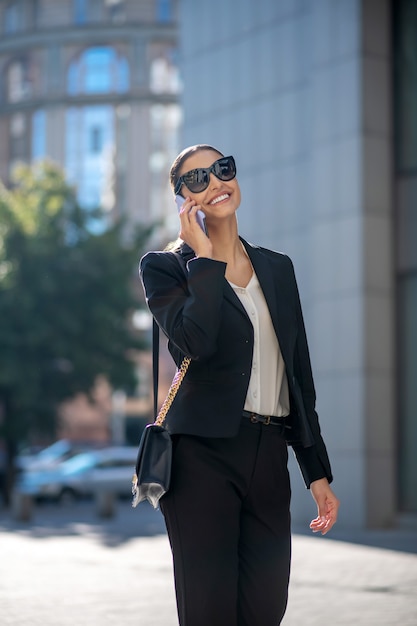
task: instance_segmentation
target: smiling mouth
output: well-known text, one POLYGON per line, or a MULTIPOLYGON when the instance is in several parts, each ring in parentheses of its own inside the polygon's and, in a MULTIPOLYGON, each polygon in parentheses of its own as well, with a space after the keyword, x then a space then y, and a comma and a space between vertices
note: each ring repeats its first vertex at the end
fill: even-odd
POLYGON ((210 203, 212 205, 214 205, 228 198, 229 198, 229 194, 225 193, 213 199, 210 203))

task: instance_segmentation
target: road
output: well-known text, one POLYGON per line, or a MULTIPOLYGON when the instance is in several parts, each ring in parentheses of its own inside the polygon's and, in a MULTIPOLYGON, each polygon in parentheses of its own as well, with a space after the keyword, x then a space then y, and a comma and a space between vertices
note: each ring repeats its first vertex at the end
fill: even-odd
MULTIPOLYGON (((16 523, 5 510, 0 511, 0 626, 177 626, 170 551, 161 515, 146 504, 134 509, 126 502, 118 504, 115 518, 108 520, 99 519, 91 502, 64 507, 45 505, 37 507, 32 522, 16 523)), ((349 533, 335 530, 332 538, 294 533, 289 606, 282 626, 350 625, 361 626, 417 626, 417 532, 412 530, 349 533)))

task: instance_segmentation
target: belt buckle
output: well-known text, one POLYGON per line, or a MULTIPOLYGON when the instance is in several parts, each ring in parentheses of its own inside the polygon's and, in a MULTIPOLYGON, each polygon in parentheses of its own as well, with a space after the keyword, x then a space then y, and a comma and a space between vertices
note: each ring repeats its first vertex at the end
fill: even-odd
POLYGON ((266 426, 269 425, 270 425, 271 421, 271 416, 267 415, 269 416, 265 416, 265 421, 263 422, 266 426))

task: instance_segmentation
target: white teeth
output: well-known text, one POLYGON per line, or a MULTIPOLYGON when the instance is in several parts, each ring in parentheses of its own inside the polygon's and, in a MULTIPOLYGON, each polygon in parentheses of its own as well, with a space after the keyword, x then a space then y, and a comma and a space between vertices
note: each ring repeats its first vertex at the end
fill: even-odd
POLYGON ((229 194, 223 194, 223 195, 216 197, 210 204, 214 205, 215 204, 229 197, 229 194))

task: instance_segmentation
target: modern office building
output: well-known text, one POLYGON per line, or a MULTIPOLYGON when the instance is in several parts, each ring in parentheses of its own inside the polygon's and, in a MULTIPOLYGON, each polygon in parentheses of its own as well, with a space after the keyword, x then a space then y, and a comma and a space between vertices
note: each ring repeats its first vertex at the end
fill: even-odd
POLYGON ((19 161, 30 162, 46 156, 64 167, 69 181, 77 186, 79 201, 86 210, 99 205, 108 211, 109 220, 125 215, 133 222, 164 218, 170 212, 172 201, 166 178, 166 169, 177 148, 180 117, 178 98, 180 87, 176 56, 177 45, 176 0, 0 0, 0 178, 8 184, 13 166, 19 161))
MULTIPOLYGON (((301 292, 318 397, 318 408, 335 475, 334 487, 342 501, 340 523, 350 527, 388 526, 417 513, 417 5, 415 0, 214 0, 210 3, 182 0, 180 14, 181 68, 184 85, 184 145, 207 142, 236 157, 243 200, 239 215, 240 233, 254 242, 287 252, 294 262, 301 292)), ((293 519, 304 523, 314 515, 314 509, 293 462, 293 519)))

